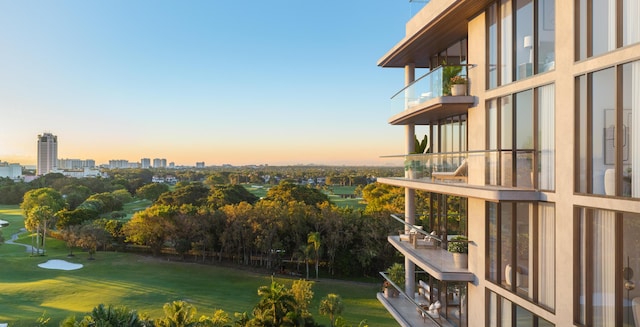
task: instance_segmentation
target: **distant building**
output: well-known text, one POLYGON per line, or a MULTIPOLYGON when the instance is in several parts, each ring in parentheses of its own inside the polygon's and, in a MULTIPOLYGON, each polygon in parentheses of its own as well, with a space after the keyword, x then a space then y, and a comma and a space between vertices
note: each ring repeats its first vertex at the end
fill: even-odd
POLYGON ((13 163, 4 162, 0 162, 0 178, 2 178, 21 179, 23 177, 22 172, 22 168, 19 164, 13 163))
POLYGON ((41 135, 38 135, 37 148, 37 164, 36 171, 37 175, 44 175, 50 172, 55 169, 58 161, 57 156, 57 151, 58 145, 57 140, 57 136, 50 133, 45 133, 41 135))
POLYGON ((196 168, 205 168, 205 162, 196 162, 196 168))
POLYGON ((141 161, 141 168, 143 169, 147 169, 151 168, 151 162, 150 158, 142 158, 141 161))
POLYGON ((58 162, 57 168, 62 169, 74 169, 91 168, 95 168, 95 160, 89 159, 85 160, 77 159, 59 159, 58 162))
POLYGON ((170 162, 168 166, 170 169, 174 169, 175 167, 175 163, 174 162, 170 162))
POLYGON ((166 168, 167 166, 167 160, 163 158, 162 159, 158 158, 154 158, 156 159, 153 159, 153 168, 166 168))
POLYGON ((130 166, 128 160, 109 160, 109 169, 125 169, 130 168, 130 166))

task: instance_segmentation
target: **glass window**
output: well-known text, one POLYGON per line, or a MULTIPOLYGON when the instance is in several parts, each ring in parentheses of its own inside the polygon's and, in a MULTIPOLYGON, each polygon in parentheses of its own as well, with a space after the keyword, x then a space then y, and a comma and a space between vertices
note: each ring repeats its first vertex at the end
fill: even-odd
POLYGON ((592 78, 592 82, 589 87, 591 108, 591 140, 592 194, 605 194, 614 195, 616 187, 615 182, 615 171, 613 170, 615 162, 615 148, 614 144, 616 131, 615 126, 615 103, 616 99, 615 80, 615 70, 612 68, 593 73, 592 78))
POLYGON ((599 71, 576 78, 576 87, 578 94, 576 106, 576 126, 579 142, 576 165, 576 169, 579 173, 576 182, 576 190, 581 193, 639 198, 640 194, 640 175, 633 173, 640 170, 640 151, 640 143, 636 141, 640 138, 640 96, 637 91, 640 86, 640 60, 599 71), (622 101, 617 101, 620 94, 622 101))
POLYGON ((640 42, 640 25, 638 25, 638 19, 640 16, 640 3, 636 0, 623 0, 623 14, 622 18, 623 24, 622 30, 623 34, 623 46, 624 46, 640 42))
POLYGON ((632 303, 640 294, 636 287, 640 277, 637 273, 640 269, 640 248, 637 243, 640 236, 640 214, 588 208, 579 208, 578 213, 579 228, 580 234, 575 245, 579 253, 580 287, 577 295, 576 304, 578 311, 577 319, 579 324, 594 326, 634 326, 634 317, 631 311, 632 303), (620 249, 622 255, 613 255, 620 249))
POLYGON ((615 49, 616 47, 616 0, 592 0, 592 9, 593 11, 591 16, 593 20, 592 25, 592 55, 595 56, 602 54, 615 49))
POLYGON ((521 297, 539 304, 546 309, 553 310, 555 306, 555 208, 554 203, 503 202, 498 204, 494 203, 487 203, 487 242, 488 270, 486 274, 488 280, 499 285, 521 297))
POLYGON ((489 8, 487 14, 488 38, 488 71, 488 88, 490 89, 494 88, 498 86, 498 82, 497 78, 498 74, 498 47, 497 12, 497 4, 492 4, 489 8))
POLYGON ((580 30, 576 41, 577 45, 577 60, 581 60, 592 56, 597 56, 611 51, 621 46, 626 46, 640 42, 640 28, 637 20, 640 15, 640 3, 636 0, 578 0, 577 5, 577 12, 580 30), (622 43, 618 43, 619 38, 622 43))
POLYGON ((517 9, 516 14, 516 47, 517 79, 522 79, 532 75, 533 71, 534 38, 533 31, 533 0, 515 0, 517 9))
POLYGON ((522 307, 491 291, 487 291, 487 307, 488 312, 487 317, 487 325, 491 326, 510 327, 514 326, 521 327, 551 327, 555 325, 542 318, 535 315, 531 312, 522 307))
POLYGON ((488 232, 487 234, 489 269, 487 278, 494 283, 498 283, 498 277, 497 273, 498 269, 497 265, 498 259, 498 211, 497 213, 498 207, 497 203, 488 203, 488 215, 487 213, 488 221, 488 232))
MULTIPOLYGON (((622 144, 622 196, 633 197, 635 198, 640 197, 640 95, 638 91, 640 88, 640 61, 636 61, 628 64, 623 65, 622 72, 623 77, 622 90, 623 97, 622 120, 623 129, 622 134, 623 141, 622 144)), ((640 2, 636 5, 640 8, 640 2)))
POLYGON ((538 229, 539 233, 538 246, 538 298, 539 304, 549 309, 553 309, 555 305, 555 251, 556 247, 555 242, 555 206, 550 203, 538 203, 538 229))
POLYGON ((536 69, 536 73, 541 73, 555 69, 555 0, 543 0, 538 2, 538 19, 537 36, 538 40, 537 45, 537 59, 538 64, 536 69))
POLYGON ((555 190, 555 86, 553 84, 538 88, 538 129, 537 133, 538 139, 538 181, 539 189, 546 190, 555 190))
POLYGON ((507 84, 513 81, 513 52, 512 54, 513 46, 513 35, 512 0, 501 0, 500 3, 500 46, 501 62, 500 66, 501 70, 501 75, 500 84, 503 85, 507 84))

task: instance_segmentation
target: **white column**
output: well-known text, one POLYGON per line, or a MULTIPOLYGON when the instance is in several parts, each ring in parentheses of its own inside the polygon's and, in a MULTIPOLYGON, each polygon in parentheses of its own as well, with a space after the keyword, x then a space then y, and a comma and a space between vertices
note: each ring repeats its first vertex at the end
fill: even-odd
MULTIPOLYGON (((415 189, 405 188, 405 221, 409 224, 415 224, 415 189)), ((409 296, 413 296, 415 292, 415 264, 405 257, 405 291, 409 296)), ((415 126, 411 124, 405 126, 406 152, 407 154, 412 153, 415 149, 415 126)), ((415 79, 415 64, 412 63, 405 66, 405 86, 411 84, 415 79)), ((406 174, 405 177, 409 177, 406 174)))

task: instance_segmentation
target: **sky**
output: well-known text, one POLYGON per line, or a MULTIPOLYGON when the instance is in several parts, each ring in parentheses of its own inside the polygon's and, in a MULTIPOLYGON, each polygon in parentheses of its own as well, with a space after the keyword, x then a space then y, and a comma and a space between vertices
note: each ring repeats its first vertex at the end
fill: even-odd
POLYGON ((246 165, 257 164, 280 165, 313 164, 342 165, 390 165, 395 161, 380 156, 403 154, 404 128, 386 123, 392 115, 390 97, 403 87, 403 69, 377 67, 376 62, 403 37, 405 24, 416 9, 408 0, 249 1, 221 0, 196 0, 186 1, 150 0, 68 1, 0 0, 0 160, 28 165, 36 164, 37 135, 47 132, 58 136, 58 158, 92 159, 101 164, 117 158, 139 163, 140 158, 163 158, 178 165, 193 166, 202 160, 207 165, 246 165))

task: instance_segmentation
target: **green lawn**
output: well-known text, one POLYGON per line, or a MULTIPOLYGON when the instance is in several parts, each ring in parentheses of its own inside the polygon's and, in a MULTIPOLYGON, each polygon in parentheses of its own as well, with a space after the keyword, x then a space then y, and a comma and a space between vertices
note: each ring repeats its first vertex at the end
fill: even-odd
MULTIPOLYGON (((81 315, 101 303, 108 304, 124 305, 155 317, 162 316, 162 304, 175 300, 185 300, 197 306, 199 314, 211 315, 214 309, 222 309, 232 315, 236 312, 249 312, 258 301, 257 288, 262 285, 269 285, 271 277, 242 270, 202 264, 176 262, 125 253, 103 252, 96 253, 96 260, 88 261, 86 253, 79 253, 71 259, 66 257, 68 251, 62 242, 48 239, 47 257, 31 257, 22 246, 6 244, 0 245, 0 323, 8 322, 10 326, 33 326, 34 321, 44 313, 52 318, 51 326, 57 326, 59 321, 72 314, 81 315), (85 265, 82 269, 71 271, 49 270, 40 268, 36 265, 50 259, 61 259, 85 265)), ((338 293, 343 297, 345 304, 344 318, 355 325, 365 318, 371 326, 398 326, 375 297, 380 285, 374 284, 327 280, 322 280, 313 285, 315 294, 312 312, 317 321, 328 326, 328 319, 318 314, 317 309, 320 299, 329 293, 338 293)), ((9 226, 1 229, 6 240, 23 226, 23 219, 18 206, 0 206, 0 219, 11 222, 9 226)), ((19 240, 29 244, 31 238, 24 233, 19 240)), ((277 279, 289 285, 292 279, 277 279)))

